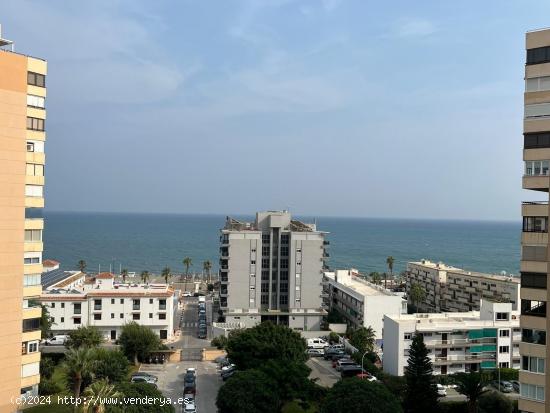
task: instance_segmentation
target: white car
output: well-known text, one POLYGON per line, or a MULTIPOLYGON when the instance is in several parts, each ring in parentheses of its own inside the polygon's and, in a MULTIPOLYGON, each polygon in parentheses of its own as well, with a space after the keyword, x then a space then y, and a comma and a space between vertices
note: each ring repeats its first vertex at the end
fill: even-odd
POLYGON ((184 405, 193 404, 195 404, 195 398, 194 394, 187 394, 184 396, 183 403, 184 405))
POLYGON ((188 368, 186 370, 187 375, 188 374, 194 374, 192 375, 196 376, 196 368, 192 367, 188 368))
POLYGON ((437 385, 436 383, 437 388, 437 392, 438 396, 443 397, 445 397, 447 395, 447 391, 445 387, 442 385, 438 383, 437 385))
POLYGON ((196 407, 194 403, 190 403, 188 404, 184 404, 182 407, 182 412, 185 413, 197 413, 197 411, 196 407))
POLYGON ((187 292, 183 292, 182 296, 185 297, 192 297, 192 296, 191 292, 185 291, 187 292))
POLYGON ((57 335, 45 340, 44 344, 47 345, 65 345, 65 343, 68 339, 68 335, 57 335))
POLYGON ((329 346, 329 344, 327 342, 320 338, 311 338, 307 340, 307 347, 309 348, 324 349, 324 348, 329 346))

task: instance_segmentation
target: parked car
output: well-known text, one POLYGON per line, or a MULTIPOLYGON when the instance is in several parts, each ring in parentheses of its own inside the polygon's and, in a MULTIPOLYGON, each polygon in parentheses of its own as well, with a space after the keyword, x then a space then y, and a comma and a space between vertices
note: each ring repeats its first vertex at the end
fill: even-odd
POLYGON ((320 338, 311 338, 307 340, 307 347, 310 348, 315 348, 324 349, 324 348, 329 346, 329 344, 324 340, 320 338))
POLYGON ((185 297, 192 297, 192 293, 187 291, 186 291, 184 292, 183 292, 182 296, 185 297))
POLYGON ((152 380, 156 383, 158 381, 158 377, 154 375, 144 372, 135 372, 137 373, 133 373, 131 377, 142 377, 147 379, 152 380))
POLYGON ((45 340, 44 343, 46 345, 65 345, 65 344, 69 337, 68 335, 54 335, 54 336, 50 338, 45 340))
POLYGON ((519 393, 520 391, 520 385, 519 381, 515 380, 510 380, 511 385, 512 384, 514 391, 519 393))
POLYGON ((234 375, 237 371, 236 369, 231 369, 233 370, 229 370, 222 372, 221 377, 223 381, 225 381, 234 375))
POLYGON ((145 377, 138 376, 136 377, 132 377, 131 380, 132 383, 146 383, 151 385, 157 388, 157 384, 155 383, 154 379, 147 378, 145 377))
POLYGON ((334 344, 329 346, 325 349, 330 350, 342 350, 342 352, 345 348, 343 344, 334 344))
POLYGON ((196 405, 194 403, 191 403, 187 404, 183 404, 182 408, 182 412, 185 413, 197 413, 196 405))
POLYGON ((196 368, 192 367, 186 369, 186 374, 191 374, 195 376, 196 376, 196 368))
POLYGON ((346 353, 342 350, 334 349, 336 350, 332 350, 324 351, 323 356, 324 359, 327 360, 332 359, 333 356, 345 355, 346 353))
POLYGON ((306 355, 307 353, 309 357, 323 357, 324 355, 323 350, 320 349, 310 348, 306 350, 306 355))
POLYGON ((236 365, 234 364, 230 364, 228 365, 222 366, 221 370, 222 374, 223 372, 228 370, 232 370, 236 369, 236 365))
POLYGON ((194 381, 192 384, 190 383, 184 387, 184 395, 191 394, 195 395, 196 393, 196 384, 194 381))
POLYGON ((195 395, 190 393, 188 394, 184 394, 183 402, 184 406, 186 404, 195 404, 195 395))
POLYGON ((344 378, 351 377, 355 377, 361 374, 366 374, 366 373, 360 365, 356 364, 348 364, 350 365, 345 365, 340 368, 341 377, 344 378))
POLYGON ((490 385, 494 388, 504 393, 509 393, 514 391, 513 387, 511 383, 507 381, 502 380, 499 382, 495 380, 491 381, 490 385))
POLYGON ((335 368, 336 368, 336 364, 338 361, 344 359, 349 360, 352 358, 347 354, 339 354, 341 355, 336 355, 332 356, 331 361, 332 359, 332 367, 335 368))
POLYGON ((190 373, 186 373, 186 374, 184 377, 184 386, 187 387, 195 384, 196 378, 194 374, 190 373))
POLYGON ((445 387, 441 384, 437 383, 436 385, 437 389, 437 392, 438 396, 443 397, 445 397, 447 395, 447 391, 445 387))
POLYGON ((368 381, 370 382, 374 382, 379 380, 374 376, 371 374, 367 372, 363 372, 365 373, 360 373, 355 376, 359 378, 359 379, 363 379, 368 381))
POLYGON ((340 371, 343 366, 350 365, 357 365, 355 361, 351 359, 341 359, 336 362, 336 366, 335 367, 337 371, 340 371))

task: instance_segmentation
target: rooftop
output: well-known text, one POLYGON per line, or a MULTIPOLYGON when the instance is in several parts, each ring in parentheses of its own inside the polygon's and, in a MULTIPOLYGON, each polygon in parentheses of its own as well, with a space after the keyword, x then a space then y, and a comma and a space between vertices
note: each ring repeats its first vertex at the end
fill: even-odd
POLYGON ((57 261, 52 259, 47 259, 43 261, 43 266, 47 267, 59 265, 61 263, 57 261))
MULTIPOLYGON (((258 225, 258 221, 252 222, 240 221, 231 217, 227 216, 225 225, 223 229, 233 231, 261 231, 258 225)), ((292 219, 289 224, 282 229, 294 232, 315 232, 315 225, 302 222, 302 221, 292 219)), ((268 211, 268 213, 279 214, 281 213, 280 211, 268 211)), ((287 213, 286 211, 281 212, 283 213, 287 213)))
POLYGON ((354 275, 353 270, 336 270, 336 272, 325 272, 324 275, 331 280, 339 284, 349 288, 364 296, 396 296, 398 295, 382 287, 365 280, 356 275, 354 275))
POLYGON ((444 263, 440 262, 435 263, 425 259, 420 260, 422 261, 412 262, 408 263, 421 266, 448 272, 447 273, 459 274, 463 276, 470 276, 478 278, 483 278, 490 279, 496 281, 502 281, 515 283, 520 284, 520 278, 509 274, 508 275, 502 274, 503 275, 486 273, 468 271, 461 268, 451 266, 444 263))

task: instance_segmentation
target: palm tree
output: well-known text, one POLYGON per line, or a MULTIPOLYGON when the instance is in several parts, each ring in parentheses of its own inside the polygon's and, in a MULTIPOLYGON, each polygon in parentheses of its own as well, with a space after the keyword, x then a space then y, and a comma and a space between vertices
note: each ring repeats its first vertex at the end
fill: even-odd
MULTIPOLYGON (((392 279, 393 277, 393 269, 394 259, 392 256, 388 256, 390 257, 387 257, 386 262, 390 271, 391 277, 392 279)), ((385 288, 387 288, 387 277, 385 277, 385 288)))
POLYGON ((372 272, 368 275, 370 276, 373 283, 375 284, 379 284, 381 280, 380 274, 377 272, 372 272))
POLYGON ((80 272, 84 272, 87 266, 87 265, 86 261, 81 259, 82 260, 79 260, 77 265, 79 269, 80 272))
POLYGON ((87 387, 83 392, 83 396, 88 400, 93 402, 83 404, 82 409, 83 413, 105 413, 106 409, 104 404, 106 400, 122 397, 122 393, 114 389, 116 385, 110 384, 107 380, 103 379, 94 382, 87 387))
POLYGON ((77 348, 72 348, 66 353, 65 358, 64 366, 67 377, 72 380, 73 386, 73 394, 76 399, 80 396, 80 390, 84 377, 91 375, 95 366, 96 362, 94 351, 87 347, 81 347, 77 348))
POLYGON ((140 276, 143 283, 148 283, 150 276, 149 271, 145 271, 147 270, 143 271, 142 271, 140 276))
POLYGON ((128 275, 128 270, 125 268, 121 270, 121 274, 123 281, 124 284, 126 281, 126 279, 128 275))
POLYGON ((168 280, 172 277, 171 270, 169 267, 165 267, 162 271, 161 275, 165 280, 166 284, 168 284, 168 280))
POLYGON ((193 265, 192 263, 192 259, 190 257, 186 257, 183 259, 183 263, 186 269, 185 272, 186 280, 188 277, 189 271, 189 267, 193 265))
POLYGON ((469 373, 456 373, 452 377, 457 386, 456 391, 468 398, 467 404, 469 413, 476 413, 478 409, 477 403, 480 396, 490 390, 483 390, 487 383, 486 376, 479 372, 470 371, 469 373))
POLYGON ((203 262, 203 268, 206 273, 208 277, 208 281, 210 284, 210 273, 212 266, 211 262, 208 260, 203 262))
POLYGON ((424 301, 426 297, 426 293, 424 289, 417 283, 413 283, 415 284, 412 284, 408 294, 411 301, 414 305, 415 307, 415 311, 418 312, 418 305, 419 303, 424 301))

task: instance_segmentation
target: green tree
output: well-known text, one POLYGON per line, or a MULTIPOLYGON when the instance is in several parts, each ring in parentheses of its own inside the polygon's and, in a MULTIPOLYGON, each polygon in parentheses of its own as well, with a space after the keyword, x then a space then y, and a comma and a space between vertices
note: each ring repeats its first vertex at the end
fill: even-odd
POLYGON ((136 366, 138 363, 138 358, 145 358, 153 351, 157 350, 160 345, 160 339, 150 328, 138 324, 134 322, 130 322, 122 327, 122 331, 119 339, 119 343, 123 352, 129 360, 133 361, 136 366))
POLYGON ((80 394, 83 381, 85 377, 92 375, 96 361, 94 353, 92 349, 85 347, 69 349, 65 356, 64 367, 67 378, 72 384, 72 391, 75 398, 78 398, 80 394))
POLYGON ((283 325, 276 325, 270 322, 264 322, 250 329, 240 330, 230 335, 227 346, 228 357, 242 370, 258 367, 262 365, 269 360, 275 360, 289 362, 305 362, 307 358, 306 351, 307 347, 305 341, 299 333, 283 325))
MULTIPOLYGON (((386 260, 386 263, 390 271, 391 278, 393 278, 393 271, 394 259, 392 256, 388 256, 386 260)), ((387 277, 385 277, 385 288, 387 288, 387 277)))
POLYGON ((142 271, 140 276, 143 283, 148 283, 150 276, 149 271, 142 271))
POLYGON ((375 334, 373 329, 369 326, 370 327, 361 327, 355 330, 351 333, 350 342, 351 345, 358 349, 361 354, 367 352, 374 353, 375 341, 375 334))
POLYGON ((413 283, 410 288, 409 292, 409 296, 411 301, 415 307, 415 311, 418 310, 418 305, 426 299, 426 291, 417 283, 413 283))
POLYGON ((489 391, 479 397, 479 401, 478 401, 480 413, 512 413, 513 409, 513 405, 510 399, 499 392, 495 391, 489 391))
POLYGON ((311 370, 304 362, 289 362, 277 360, 267 360, 259 369, 271 378, 275 383, 274 392, 275 390, 280 404, 297 399, 307 400, 313 392, 313 387, 317 386, 308 378, 311 370))
POLYGON ((132 398, 147 398, 155 403, 147 404, 136 403, 119 406, 112 405, 107 407, 106 413, 173 413, 175 410, 173 405, 165 402, 165 398, 159 390, 153 386, 147 383, 134 383, 124 382, 116 385, 116 390, 122 393, 123 397, 127 399, 132 398))
POLYGON ((164 279, 166 284, 168 284, 168 280, 172 277, 171 271, 172 270, 168 267, 163 268, 163 269, 161 274, 164 279))
POLYGON ((478 413, 478 399, 489 390, 483 390, 487 383, 487 381, 482 373, 473 371, 468 373, 457 373, 453 375, 451 379, 457 386, 456 391, 461 394, 467 397, 468 401, 468 413, 478 413))
POLYGON ((87 264, 85 260, 79 260, 77 264, 77 266, 80 272, 85 272, 85 270, 87 266, 87 264))
POLYGON ((185 275, 186 279, 188 279, 189 273, 189 268, 193 265, 192 260, 190 257, 185 257, 182 261, 185 267, 185 275))
POLYGON ((103 336, 97 327, 93 326, 79 326, 78 329, 70 331, 68 334, 68 339, 65 347, 72 348, 78 348, 82 346, 90 347, 90 348, 99 346, 104 340, 103 336))
POLYGON ((409 352, 408 364, 405 369, 405 375, 407 387, 404 403, 405 411, 411 413, 430 413, 438 411, 438 398, 436 386, 434 381, 432 364, 428 356, 428 351, 424 343, 422 335, 417 333, 414 336, 409 352))
POLYGON ((280 412, 280 402, 274 389, 277 385, 269 375, 255 369, 239 372, 229 379, 220 389, 217 396, 216 404, 220 413, 276 413, 280 412))
POLYGON ((223 349, 227 346, 228 340, 227 336, 221 335, 216 337, 211 341, 211 345, 219 349, 223 349))
POLYGON ((116 390, 115 385, 111 384, 106 380, 102 379, 94 382, 87 387, 83 392, 83 396, 89 401, 82 406, 82 413, 106 413, 106 408, 105 401, 108 399, 122 397, 122 392, 116 390))
POLYGON ((377 272, 372 272, 368 275, 371 277, 371 280, 374 284, 379 285, 381 282, 381 277, 379 273, 377 272))
POLYGON ((42 378, 48 379, 52 377, 56 365, 52 358, 47 356, 43 355, 40 360, 40 364, 39 366, 41 379, 42 378))
POLYGON ((336 344, 340 342, 340 335, 335 332, 331 331, 329 334, 329 342, 333 344, 336 344))
POLYGON ((43 305, 41 305, 42 310, 40 323, 41 333, 41 338, 44 339, 50 336, 51 334, 51 329, 53 322, 52 318, 49 314, 49 312, 47 306, 43 305))
POLYGON ((203 262, 203 269, 207 276, 208 282, 210 282, 211 277, 211 273, 212 263, 208 260, 203 262))
POLYGON ((392 395, 385 386, 356 378, 350 378, 336 383, 328 392, 320 407, 320 413, 401 413, 402 409, 398 399, 392 395))
POLYGON ((327 317, 327 322, 330 323, 344 323, 345 321, 339 311, 334 308, 330 309, 328 314, 327 317))
POLYGON ((98 348, 95 352, 95 357, 97 361, 94 367, 94 377, 98 379, 105 379, 112 383, 122 382, 122 381, 126 380, 130 369, 130 365, 126 356, 120 349, 112 350, 104 348, 98 348))
POLYGON ((121 274, 120 274, 123 280, 123 283, 126 283, 126 280, 128 276, 128 269, 125 268, 121 270, 121 274))

